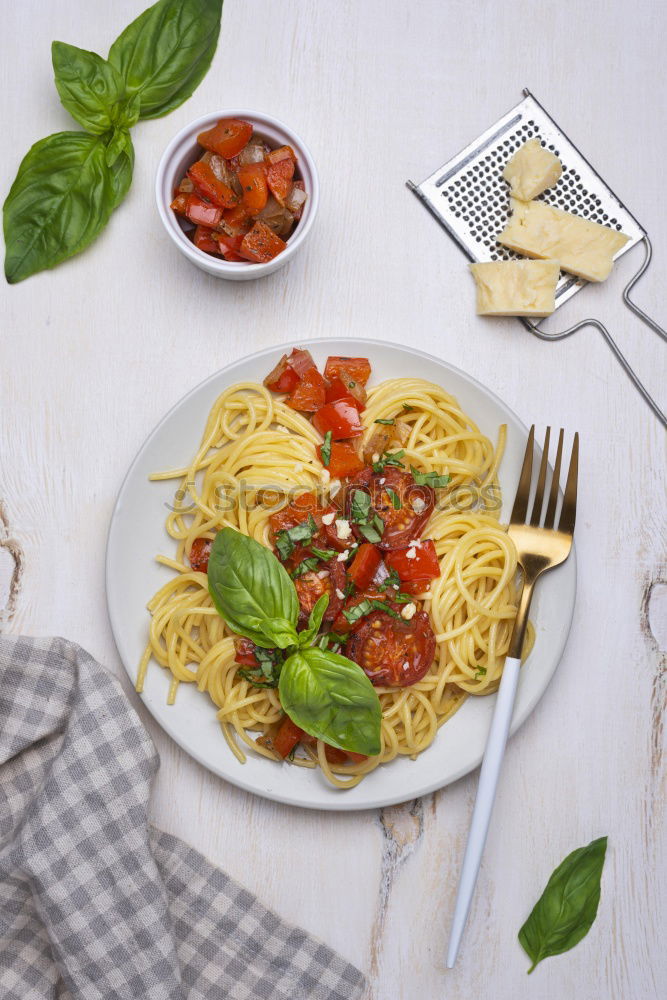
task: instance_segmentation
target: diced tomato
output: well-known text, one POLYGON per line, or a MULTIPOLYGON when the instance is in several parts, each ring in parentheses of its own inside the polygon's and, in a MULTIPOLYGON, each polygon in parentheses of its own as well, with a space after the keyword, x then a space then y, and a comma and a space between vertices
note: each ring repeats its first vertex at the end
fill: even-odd
POLYGON ((315 363, 310 352, 306 350, 294 348, 291 353, 288 360, 290 366, 297 374, 301 379, 308 372, 315 367, 315 363))
POLYGON ((190 564, 193 570, 205 573, 207 572, 210 552, 213 543, 211 539, 207 539, 203 537, 197 537, 192 543, 189 555, 190 564))
POLYGON ((197 226, 193 235, 193 243, 199 249, 207 253, 220 254, 221 250, 219 245, 212 235, 213 230, 203 226, 197 226))
POLYGON ((271 260, 284 250, 287 244, 275 234, 270 228, 260 221, 256 221, 252 229, 245 236, 241 248, 241 252, 243 257, 254 262, 262 263, 271 260))
POLYGON ((345 371, 354 379, 365 386, 371 373, 371 368, 369 360, 365 358, 350 357, 344 356, 330 356, 327 360, 324 375, 329 381, 339 374, 341 370, 345 371))
POLYGON ((289 716, 285 716, 273 739, 273 745, 276 751, 283 759, 287 757, 295 747, 305 732, 292 721, 289 716))
POLYGON ((239 664, 257 668, 260 664, 255 655, 256 645, 250 640, 246 638, 234 639, 235 651, 235 662, 239 664))
POLYGON ((202 225, 211 228, 216 228, 222 217, 222 209, 217 206, 212 204, 193 193, 187 196, 186 215, 188 219, 198 225, 202 225))
POLYGON ((200 160, 191 165, 188 171, 188 175, 202 196, 221 208, 231 208, 237 205, 239 198, 230 187, 217 177, 209 164, 200 160))
POLYGON ((216 233, 216 238, 219 245, 219 252, 222 253, 226 260, 239 262, 245 259, 238 253, 243 239, 243 235, 233 236, 227 236, 226 234, 216 233))
POLYGON ((252 221, 243 204, 239 204, 223 212, 223 217, 222 221, 231 235, 235 236, 240 234, 243 235, 252 227, 252 221))
POLYGON ((424 579, 417 579, 413 581, 401 581, 400 586, 401 592, 415 596, 427 591, 433 578, 424 579))
POLYGON ((293 159, 285 158, 277 162, 270 162, 267 172, 267 183, 269 188, 278 202, 283 206, 293 184, 291 184, 295 169, 295 163, 293 159))
POLYGON ((331 430, 333 440, 340 440, 360 436, 363 432, 356 401, 353 397, 347 396, 334 402, 328 403, 316 412, 313 418, 313 424, 322 436, 331 430))
POLYGON ((388 685, 402 687, 414 684, 427 673, 433 662, 436 646, 436 640, 427 612, 419 611, 408 621, 397 619, 382 611, 375 611, 363 619, 363 623, 354 630, 346 645, 346 655, 362 668, 373 684, 381 686, 388 685))
POLYGON ((420 542, 417 546, 398 548, 388 552, 385 557, 388 569, 395 569, 401 581, 426 581, 434 579, 440 576, 440 567, 434 543, 431 539, 420 542), (411 558, 409 553, 413 553, 411 558))
POLYGON ((250 216, 257 216, 266 205, 268 198, 268 190, 266 165, 262 162, 243 165, 239 169, 237 175, 243 190, 242 196, 244 208, 250 216))
POLYGON ((380 550, 375 545, 366 542, 360 545, 348 570, 348 576, 358 589, 364 589, 368 587, 373 579, 382 560, 382 556, 380 550))
POLYGON ((294 348, 289 356, 283 355, 279 362, 269 375, 264 379, 264 385, 271 390, 277 392, 292 392, 306 373, 315 368, 315 363, 309 351, 294 348))
POLYGON ((369 758, 365 755, 350 751, 345 751, 327 744, 325 746, 325 757, 330 764, 336 765, 340 765, 351 762, 354 763, 361 763, 369 758))
MULTIPOLYGON (((332 441, 331 446, 329 462, 327 466, 330 476, 338 479, 354 475, 364 468, 364 464, 351 443, 345 442, 332 441)), ((322 446, 318 444, 317 449, 318 456, 323 465, 322 452, 322 446)))
POLYGON ((188 195, 184 193, 179 193, 174 198, 170 206, 173 211, 177 214, 184 216, 186 215, 188 199, 188 195))
POLYGON ((323 406, 325 399, 325 385, 323 377, 315 366, 305 373, 291 394, 285 401, 287 405, 296 410, 307 412, 314 412, 323 406))
POLYGON ((358 408, 362 410, 365 406, 367 395, 364 385, 358 382, 343 369, 332 379, 327 383, 326 402, 333 402, 348 395, 353 397, 359 404, 358 408))
POLYGON ((267 161, 271 164, 276 164, 282 161, 289 160, 296 161, 296 155, 293 150, 289 145, 284 145, 269 152, 266 157, 267 161))
POLYGON ((241 119, 220 119, 212 128, 199 134, 197 142, 203 147, 228 159, 237 155, 247 144, 253 133, 253 126, 241 119))
POLYGON ((299 381, 299 377, 289 363, 286 353, 274 368, 264 380, 264 385, 272 391, 281 393, 293 391, 299 381))

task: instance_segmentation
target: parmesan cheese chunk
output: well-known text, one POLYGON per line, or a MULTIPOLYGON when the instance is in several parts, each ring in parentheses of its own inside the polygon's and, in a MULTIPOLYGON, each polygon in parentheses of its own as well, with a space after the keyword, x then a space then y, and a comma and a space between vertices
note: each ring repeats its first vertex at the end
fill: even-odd
POLYGON ((526 201, 534 199, 546 189, 556 184, 562 173, 562 165, 556 156, 542 146, 538 139, 534 138, 529 140, 515 152, 504 168, 503 175, 510 185, 510 193, 513 197, 526 201))
POLYGON ((342 519, 337 519, 335 523, 337 536, 340 540, 345 540, 351 536, 351 528, 348 520, 342 519))
POLYGON ((417 608, 415 603, 411 602, 406 604, 401 611, 401 615, 403 619, 407 620, 411 620, 414 616, 416 612, 417 608))
POLYGON ((529 257, 559 260, 561 268, 586 280, 596 282, 605 280, 611 271, 615 254, 625 245, 629 237, 617 231, 548 205, 540 201, 527 202, 511 199, 512 215, 506 227, 497 239, 499 243, 529 257))
POLYGON ((550 315, 555 310, 555 291, 559 276, 559 262, 555 260, 522 260, 518 261, 494 261, 471 264, 471 269, 477 288, 477 314, 491 316, 518 316, 541 317, 550 315))
POLYGON ((335 518, 335 511, 330 511, 332 512, 327 513, 322 516, 322 523, 327 526, 330 526, 333 522, 335 518))

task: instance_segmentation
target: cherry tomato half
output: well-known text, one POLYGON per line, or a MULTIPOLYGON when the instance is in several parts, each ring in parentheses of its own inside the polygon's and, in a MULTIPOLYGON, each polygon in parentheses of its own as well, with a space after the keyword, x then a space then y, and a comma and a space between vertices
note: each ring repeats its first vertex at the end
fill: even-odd
MULTIPOLYGON (((416 485, 412 474, 392 466, 386 466, 382 472, 372 474, 367 490, 370 495, 371 506, 383 521, 385 527, 378 546, 384 550, 406 547, 411 541, 419 538, 420 533, 432 513, 435 502, 435 495, 432 487, 416 485)), ((354 488, 347 490, 346 500, 348 513, 350 514, 354 488)), ((355 527, 355 533, 361 538, 360 530, 355 527)))
POLYGON ((194 539, 190 549, 189 558, 190 564, 193 570, 205 573, 207 572, 210 553, 213 542, 209 539, 203 537, 199 537, 194 539))
POLYGON ((416 612, 410 621, 399 620, 384 612, 377 611, 363 619, 362 624, 355 629, 346 644, 346 655, 361 667, 374 685, 404 687, 416 683, 427 673, 434 659, 436 642, 428 614, 422 611, 416 612))
POLYGON ((318 569, 304 573, 294 579, 294 583, 300 603, 299 627, 303 629, 307 624, 308 618, 316 603, 324 594, 328 594, 329 600, 323 619, 323 623, 330 624, 337 617, 341 610, 344 600, 343 594, 346 582, 344 565, 333 558, 328 561, 318 565, 318 569))

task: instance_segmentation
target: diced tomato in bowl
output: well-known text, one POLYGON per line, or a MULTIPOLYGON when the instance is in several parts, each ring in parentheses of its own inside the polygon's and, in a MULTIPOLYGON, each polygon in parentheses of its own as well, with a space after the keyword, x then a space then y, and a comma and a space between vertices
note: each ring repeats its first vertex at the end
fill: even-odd
POLYGON ((260 115, 247 119, 236 113, 218 119, 208 118, 187 128, 174 140, 160 164, 157 182, 159 191, 163 192, 172 161, 179 160, 179 172, 169 174, 169 196, 158 195, 160 213, 169 234, 186 254, 203 269, 223 277, 244 279, 256 276, 250 272, 257 267, 257 276, 275 270, 288 250, 287 260, 302 242, 311 227, 317 203, 317 176, 310 154, 297 137, 274 119, 260 115), (216 247, 217 233, 233 238, 240 235, 247 237, 240 248, 216 247), (216 231, 210 241, 191 234, 188 223, 216 231), (189 143, 198 142, 192 157, 188 164, 186 143, 175 145, 187 133, 189 143), (181 221, 179 226, 172 224, 174 214, 181 221))

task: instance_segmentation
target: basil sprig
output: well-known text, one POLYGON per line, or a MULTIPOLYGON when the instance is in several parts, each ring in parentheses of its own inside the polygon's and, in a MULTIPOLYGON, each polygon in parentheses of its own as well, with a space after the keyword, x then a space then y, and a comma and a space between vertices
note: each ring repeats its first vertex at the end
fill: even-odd
POLYGON ((4 205, 5 273, 8 282, 13 284, 79 253, 97 237, 130 187, 135 156, 129 131, 139 118, 154 118, 173 110, 189 97, 210 67, 220 28, 222 0, 159 0, 126 28, 112 46, 107 61, 95 53, 58 41, 53 43, 52 54, 55 82, 62 104, 86 132, 60 132, 37 142, 23 159, 4 205))
POLYGON ((532 962, 529 973, 545 958, 560 954, 573 948, 589 931, 596 917, 600 896, 600 885, 607 844, 607 837, 601 837, 569 854, 552 874, 540 898, 519 932, 519 940, 532 962))
POLYGON ((232 631, 252 640, 258 647, 269 648, 278 647, 287 651, 285 660, 280 669, 278 688, 282 706, 295 723, 311 735, 341 749, 371 755, 380 753, 381 710, 377 692, 361 668, 345 657, 312 645, 316 640, 328 602, 328 595, 322 595, 310 614, 307 628, 297 634, 299 603, 295 587, 286 570, 270 550, 247 536, 230 528, 223 528, 214 539, 208 562, 208 586, 213 603, 232 631))

